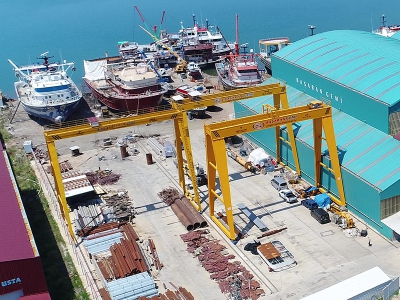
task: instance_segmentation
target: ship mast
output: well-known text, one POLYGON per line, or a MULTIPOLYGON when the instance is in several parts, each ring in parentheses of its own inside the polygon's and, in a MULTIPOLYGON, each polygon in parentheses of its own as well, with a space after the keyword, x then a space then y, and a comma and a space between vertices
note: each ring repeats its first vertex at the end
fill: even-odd
POLYGON ((238 14, 236 14, 236 34, 235 49, 235 54, 238 55, 239 55, 239 36, 238 21, 238 14))

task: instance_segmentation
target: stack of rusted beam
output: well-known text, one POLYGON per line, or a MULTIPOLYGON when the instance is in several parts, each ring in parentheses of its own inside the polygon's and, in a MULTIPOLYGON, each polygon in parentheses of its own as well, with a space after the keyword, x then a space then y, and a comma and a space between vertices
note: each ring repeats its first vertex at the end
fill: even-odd
POLYGON ((161 263, 157 253, 155 245, 152 239, 149 238, 148 240, 149 248, 151 254, 153 258, 153 263, 156 270, 161 270, 163 266, 163 264, 161 263))
MULTIPOLYGON (((42 160, 45 161, 49 159, 49 157, 48 152, 39 148, 34 148, 33 151, 35 155, 36 159, 42 160)), ((29 159, 33 159, 34 158, 33 153, 32 153, 27 154, 27 155, 29 159)))
POLYGON ((128 222, 119 222, 121 223, 115 222, 110 222, 98 226, 92 227, 87 227, 78 231, 77 234, 78 236, 82 237, 86 237, 90 235, 98 234, 102 232, 109 231, 111 230, 120 228, 120 226, 121 226, 127 223, 128 222))
POLYGON ((210 274, 210 278, 217 281, 221 290, 224 294, 233 292, 234 287, 233 282, 240 282, 240 293, 243 299, 250 299, 254 300, 265 294, 264 291, 260 288, 260 284, 252 278, 255 277, 238 261, 231 262, 235 257, 234 255, 224 254, 222 252, 226 247, 220 244, 218 240, 214 240, 209 235, 205 236, 208 232, 203 230, 198 232, 196 231, 181 235, 182 240, 187 243, 187 251, 197 256, 201 264, 210 274))
POLYGON ((135 274, 146 272, 148 269, 143 256, 138 246, 135 241, 131 241, 126 239, 121 239, 120 243, 116 243, 110 247, 111 256, 114 266, 113 270, 117 270, 115 278, 120 278, 129 276, 135 274))
POLYGON ((193 295, 184 288, 182 287, 178 287, 176 291, 172 291, 168 289, 166 290, 165 294, 159 294, 158 296, 154 296, 149 298, 143 296, 138 298, 137 300, 194 300, 194 299, 193 295))
POLYGON ((106 257, 102 257, 97 260, 97 264, 105 280, 110 281, 114 279, 123 278, 132 275, 149 271, 148 267, 141 251, 136 241, 139 240, 138 236, 130 224, 123 224, 119 230, 124 233, 124 238, 121 238, 119 243, 114 243, 110 248, 111 256, 106 257))
MULTIPOLYGON (((74 168, 72 167, 71 163, 67 160, 64 161, 59 163, 61 173, 65 173, 68 172, 74 168)), ((47 172, 52 174, 52 170, 51 166, 48 166, 46 170, 47 172)), ((83 175, 79 173, 81 172, 76 172, 80 174, 76 176, 83 175)))
POLYGON ((167 188, 157 194, 163 201, 165 203, 170 206, 172 210, 178 218, 188 231, 194 230, 199 228, 208 226, 207 222, 201 215, 193 206, 188 199, 184 196, 180 195, 178 191, 174 188, 167 188))

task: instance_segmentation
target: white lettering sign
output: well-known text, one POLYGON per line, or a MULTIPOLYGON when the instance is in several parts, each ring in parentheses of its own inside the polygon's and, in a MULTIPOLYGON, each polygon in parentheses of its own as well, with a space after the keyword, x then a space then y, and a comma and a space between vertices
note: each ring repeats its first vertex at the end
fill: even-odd
POLYGON ((1 282, 1 286, 4 287, 15 284, 20 283, 21 283, 21 279, 19 278, 14 278, 9 280, 3 281, 1 282))
POLYGON ((323 91, 323 89, 311 83, 305 81, 296 77, 296 83, 298 83, 298 84, 314 91, 321 94, 322 95, 327 99, 336 101, 337 102, 343 103, 343 101, 342 97, 333 94, 328 91, 323 91))

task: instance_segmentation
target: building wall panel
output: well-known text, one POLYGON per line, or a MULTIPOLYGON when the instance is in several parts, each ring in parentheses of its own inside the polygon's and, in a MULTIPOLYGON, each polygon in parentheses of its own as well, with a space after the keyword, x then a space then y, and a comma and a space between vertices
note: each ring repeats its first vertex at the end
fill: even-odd
POLYGON ((47 286, 44 275, 40 259, 40 257, 36 257, 34 258, 20 260, 1 262, 0 265, 0 295, 7 294, 22 289, 25 295, 47 292, 47 286))
POLYGON ((319 100, 322 98, 329 100, 334 108, 339 109, 348 114, 384 132, 389 134, 389 118, 388 120, 389 109, 388 105, 379 102, 369 97, 337 83, 324 78, 320 75, 307 71, 307 70, 275 57, 273 57, 274 77, 278 78, 297 89, 319 100))

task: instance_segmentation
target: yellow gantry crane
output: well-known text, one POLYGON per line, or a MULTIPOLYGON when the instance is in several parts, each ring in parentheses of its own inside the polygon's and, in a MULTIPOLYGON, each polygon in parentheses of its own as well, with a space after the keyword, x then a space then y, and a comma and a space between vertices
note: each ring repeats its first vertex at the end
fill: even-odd
MULTIPOLYGON (((316 186, 320 188, 321 162, 322 130, 324 130, 326 140, 332 164, 332 168, 338 188, 340 199, 334 197, 333 201, 342 207, 346 204, 334 132, 332 118, 332 111, 331 107, 319 101, 314 101, 311 105, 289 108, 285 105, 280 109, 272 109, 262 114, 206 125, 204 127, 206 139, 207 168, 208 180, 208 189, 210 213, 211 218, 226 235, 233 241, 237 238, 234 224, 232 202, 231 198, 225 141, 224 138, 236 135, 249 133, 274 127, 277 128, 277 144, 279 141, 279 126, 291 124, 307 120, 313 120, 314 131, 315 165, 316 186), (224 204, 225 208, 227 224, 222 223, 215 215, 215 200, 219 200, 224 204), (217 172, 219 176, 220 195, 216 190, 217 172)), ((294 138, 290 142, 293 153, 297 153, 294 138)), ((279 107, 275 97, 274 99, 274 106, 279 107)))
MULTIPOLYGON (((197 188, 196 175, 192 156, 188 122, 186 111, 200 107, 216 105, 262 96, 273 95, 274 101, 274 108, 263 114, 224 122, 205 125, 210 212, 211 217, 229 238, 235 239, 231 200, 229 186, 226 154, 224 138, 230 136, 247 133, 285 124, 288 131, 297 173, 301 175, 292 124, 303 120, 314 119, 314 131, 315 147, 321 147, 322 129, 318 129, 322 124, 328 143, 328 147, 331 157, 336 180, 340 180, 340 167, 338 161, 331 117, 331 107, 321 103, 321 107, 313 108, 308 107, 289 108, 286 92, 286 87, 277 83, 228 91, 216 94, 208 94, 195 99, 184 99, 181 103, 172 102, 172 110, 164 107, 156 107, 151 110, 143 111, 136 115, 130 115, 102 121, 95 118, 91 118, 79 121, 54 124, 45 128, 44 135, 48 150, 50 162, 53 171, 58 201, 62 214, 66 221, 71 235, 74 239, 74 234, 69 214, 69 210, 62 181, 61 172, 57 156, 55 141, 80 136, 169 120, 173 121, 177 144, 180 150, 179 141, 183 143, 186 163, 193 186, 193 195, 187 188, 185 184, 185 164, 182 151, 177 151, 179 182, 185 194, 198 211, 201 211, 201 204, 197 188), (228 230, 214 215, 214 203, 216 197, 225 204, 228 220, 228 230), (217 170, 220 180, 222 195, 218 195, 215 190, 217 170)), ((338 187, 340 198, 337 202, 345 205, 343 187, 340 181, 338 187)), ((320 174, 321 150, 315 152, 316 159, 319 163, 316 167, 316 174, 320 174)), ((279 128, 277 128, 276 148, 279 154, 279 128)))
POLYGON ((185 174, 183 154, 181 151, 177 151, 177 155, 179 178, 179 182, 186 196, 196 208, 199 211, 201 211, 201 205, 197 187, 196 176, 193 160, 186 111, 199 107, 210 106, 256 97, 273 94, 278 94, 283 97, 286 96, 286 88, 277 84, 248 88, 216 94, 202 96, 198 102, 191 99, 185 99, 180 103, 172 103, 172 109, 168 109, 164 107, 156 107, 151 110, 143 111, 138 115, 131 115, 114 119, 108 119, 103 121, 92 118, 76 121, 50 125, 45 128, 44 135, 48 150, 50 163, 53 171, 58 202, 63 216, 67 223, 71 235, 74 239, 74 234, 69 214, 69 210, 65 195, 65 191, 62 182, 62 178, 56 150, 55 142, 60 140, 124 128, 170 120, 174 122, 174 128, 177 141, 183 142, 187 166, 193 185, 193 195, 187 188, 185 184, 185 174))

